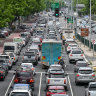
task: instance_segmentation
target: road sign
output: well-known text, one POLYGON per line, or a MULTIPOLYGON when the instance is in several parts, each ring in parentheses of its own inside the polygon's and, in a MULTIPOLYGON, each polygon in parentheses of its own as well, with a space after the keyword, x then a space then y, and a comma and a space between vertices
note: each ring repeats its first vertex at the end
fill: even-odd
POLYGON ((91 40, 92 44, 96 44, 96 40, 91 40))
POLYGON ((51 6, 52 10, 56 10, 54 9, 59 8, 59 3, 52 3, 51 6))
POLYGON ((67 23, 73 23, 73 18, 69 17, 71 18, 67 18, 67 23))
POLYGON ((89 35, 89 29, 87 28, 81 28, 81 36, 84 37, 89 35))

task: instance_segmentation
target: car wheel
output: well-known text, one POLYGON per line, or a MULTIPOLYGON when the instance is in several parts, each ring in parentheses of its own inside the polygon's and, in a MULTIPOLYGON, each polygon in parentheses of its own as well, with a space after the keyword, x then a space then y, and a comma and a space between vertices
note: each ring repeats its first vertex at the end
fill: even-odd
POLYGON ((71 60, 69 60, 69 63, 71 63, 71 60))
POLYGON ((78 83, 79 82, 75 81, 75 84, 78 85, 78 83))

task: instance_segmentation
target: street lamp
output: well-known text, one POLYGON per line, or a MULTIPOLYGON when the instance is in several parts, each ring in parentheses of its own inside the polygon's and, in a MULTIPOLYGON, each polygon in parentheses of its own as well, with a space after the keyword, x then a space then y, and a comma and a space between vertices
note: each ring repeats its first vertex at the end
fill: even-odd
POLYGON ((75 37, 77 37, 77 21, 78 13, 76 12, 74 12, 74 21, 75 25, 74 23, 75 27, 74 26, 75 29, 75 37))
POLYGON ((89 34, 90 32, 89 37, 89 50, 91 50, 91 0, 90 1, 90 21, 89 19, 90 23, 90 27, 89 34))

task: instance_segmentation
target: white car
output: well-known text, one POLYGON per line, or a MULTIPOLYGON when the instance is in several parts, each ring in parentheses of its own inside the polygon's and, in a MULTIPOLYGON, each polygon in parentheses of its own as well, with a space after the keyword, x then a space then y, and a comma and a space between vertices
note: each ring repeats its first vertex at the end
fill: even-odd
POLYGON ((34 68, 32 63, 23 63, 22 62, 21 67, 27 67, 31 69, 32 69, 33 73, 34 76, 35 74, 35 68, 34 68))

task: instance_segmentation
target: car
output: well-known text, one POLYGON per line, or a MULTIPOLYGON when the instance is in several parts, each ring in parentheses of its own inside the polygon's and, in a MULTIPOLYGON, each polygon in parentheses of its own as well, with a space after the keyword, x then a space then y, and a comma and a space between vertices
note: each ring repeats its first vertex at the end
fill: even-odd
POLYGON ((54 95, 50 95, 53 96, 70 96, 67 94, 52 94, 54 95))
POLYGON ((75 47, 76 48, 79 46, 75 43, 69 43, 66 49, 68 55, 68 52, 69 54, 72 49, 73 48, 75 47))
POLYGON ((13 89, 9 94, 8 92, 8 96, 34 96, 34 94, 32 90, 33 89, 31 89, 29 84, 14 84, 13 89))
POLYGON ((78 69, 81 67, 88 67, 88 63, 85 61, 77 61, 74 69, 74 72, 78 72, 78 69))
POLYGON ((22 67, 30 68, 33 72, 33 75, 37 74, 35 72, 35 68, 34 68, 32 63, 22 63, 21 66, 22 67))
POLYGON ((67 76, 66 78, 67 74, 65 74, 65 73, 62 69, 61 71, 59 70, 60 71, 55 70, 51 71, 53 70, 49 71, 51 73, 47 73, 45 74, 46 76, 46 87, 50 86, 51 85, 60 85, 64 86, 67 91, 67 76))
POLYGON ((4 80, 6 76, 6 72, 5 67, 4 69, 1 65, 0 67, 0 80, 4 80))
POLYGON ((75 84, 77 85, 81 83, 85 83, 94 82, 96 78, 95 79, 95 74, 93 69, 90 67, 80 67, 78 70, 78 71, 75 77, 75 84))
POLYGON ((85 96, 96 96, 96 82, 91 82, 88 84, 88 88, 85 89, 85 96))
POLYGON ((38 60, 37 55, 34 51, 29 51, 31 52, 27 51, 24 53, 24 55, 22 59, 23 63, 34 63, 32 64, 37 65, 38 64, 38 60))
POLYGON ((36 53, 37 55, 38 61, 40 61, 40 59, 41 55, 37 46, 31 46, 28 50, 30 53, 31 51, 36 53))
POLYGON ((15 77, 14 80, 14 84, 22 83, 21 84, 23 83, 26 84, 29 84, 34 91, 34 76, 31 69, 29 68, 20 68, 20 67, 16 69, 15 77))
POLYGON ((78 49, 72 49, 69 55, 69 61, 70 63, 80 61, 78 60, 83 60, 84 58, 84 52, 83 54, 82 50, 78 49))
POLYGON ((6 61, 8 64, 8 69, 11 69, 13 64, 13 61, 9 55, 5 54, 1 54, 0 56, 0 60, 6 60, 6 61))
POLYGON ((68 93, 66 91, 64 87, 65 86, 57 86, 53 85, 55 86, 48 86, 47 93, 46 91, 46 96, 50 96, 54 94, 60 94, 64 95, 68 93))
POLYGON ((13 64, 17 64, 16 63, 18 60, 18 55, 16 55, 16 54, 12 52, 13 53, 9 53, 10 58, 13 60, 13 64))

